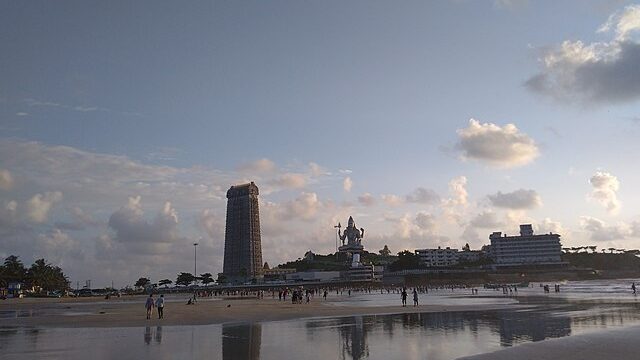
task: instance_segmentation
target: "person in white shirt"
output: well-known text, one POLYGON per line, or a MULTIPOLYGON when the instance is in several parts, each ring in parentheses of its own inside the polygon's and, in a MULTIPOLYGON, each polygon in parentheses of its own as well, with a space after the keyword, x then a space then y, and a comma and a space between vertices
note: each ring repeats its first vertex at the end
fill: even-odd
POLYGON ((158 312, 158 317, 159 319, 163 319, 164 301, 164 296, 162 293, 159 298, 156 301, 156 305, 158 312))

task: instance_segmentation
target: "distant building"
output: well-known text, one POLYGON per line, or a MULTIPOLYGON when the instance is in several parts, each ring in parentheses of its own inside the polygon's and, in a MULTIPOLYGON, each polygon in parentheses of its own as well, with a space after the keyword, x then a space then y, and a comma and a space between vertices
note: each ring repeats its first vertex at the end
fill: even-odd
POLYGON ((535 235, 532 228, 531 224, 520 225, 520 236, 510 236, 504 235, 500 232, 494 232, 489 237, 491 242, 490 255, 493 258, 495 266, 499 267, 512 266, 542 265, 558 265, 563 264, 561 260, 561 251, 560 235, 551 233, 545 234, 535 235))
POLYGON ((421 262, 428 267, 446 267, 455 265, 459 263, 458 253, 458 249, 452 249, 449 247, 443 248, 439 247, 436 249, 419 249, 415 250, 415 254, 419 256, 421 262))
POLYGON ((336 281, 340 280, 341 271, 306 271, 302 272, 295 272, 286 274, 286 280, 289 281, 301 282, 306 281, 313 282, 332 281, 336 281))
POLYGON ((458 260, 460 262, 464 262, 471 263, 476 262, 482 259, 484 255, 483 251, 477 250, 465 250, 457 252, 458 260))
POLYGON ((297 272, 297 270, 293 268, 281 268, 277 267, 272 269, 263 269, 264 282, 275 281, 285 281, 287 275, 297 272))
POLYGON ((253 280, 260 280, 263 276, 263 269, 258 201, 258 187, 252 182, 247 184, 231 186, 227 193, 228 200, 226 218, 225 241, 223 273, 229 282, 234 283, 253 280))
POLYGON ((357 267, 353 267, 346 271, 345 276, 347 280, 352 281, 381 281, 383 277, 383 266, 375 265, 361 265, 357 267))

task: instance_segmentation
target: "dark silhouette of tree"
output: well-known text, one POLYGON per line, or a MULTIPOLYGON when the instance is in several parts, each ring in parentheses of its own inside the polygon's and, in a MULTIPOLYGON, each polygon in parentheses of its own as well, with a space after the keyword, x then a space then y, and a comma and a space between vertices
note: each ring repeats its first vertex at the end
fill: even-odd
POLYGON ((395 271, 401 270, 416 269, 421 268, 420 260, 419 256, 408 250, 403 251, 398 253, 398 259, 393 263, 389 265, 390 270, 395 271))
POLYGON ((5 259, 2 274, 3 281, 7 284, 13 282, 24 282, 26 275, 26 270, 23 264, 19 259, 19 257, 14 255, 10 255, 5 259))
POLYGON ((463 251, 471 251, 470 248, 470 246, 467 242, 462 248, 463 251))
POLYGON ((389 249, 387 245, 384 245, 383 249, 380 250, 379 253, 382 256, 387 257, 391 255, 391 251, 389 249))
POLYGON ((195 279, 194 275, 190 273, 181 272, 178 276, 176 280, 176 285, 182 285, 187 286, 191 284, 195 279))
POLYGON ((202 273, 204 274, 200 274, 200 280, 205 286, 211 283, 212 283, 216 281, 214 280, 211 273, 202 273))
POLYGON ((27 272, 26 278, 31 285, 45 291, 63 291, 69 289, 69 281, 59 267, 49 264, 48 265, 44 259, 37 259, 27 272))
POLYGON ((134 285, 137 288, 143 288, 147 286, 151 283, 150 279, 143 277, 142 277, 138 279, 134 285))
POLYGON ((222 285, 227 283, 227 278, 224 274, 220 273, 219 273, 216 281, 217 283, 222 285))
POLYGON ((167 287, 169 285, 173 283, 173 281, 168 279, 163 279, 158 282, 159 286, 163 286, 167 287))

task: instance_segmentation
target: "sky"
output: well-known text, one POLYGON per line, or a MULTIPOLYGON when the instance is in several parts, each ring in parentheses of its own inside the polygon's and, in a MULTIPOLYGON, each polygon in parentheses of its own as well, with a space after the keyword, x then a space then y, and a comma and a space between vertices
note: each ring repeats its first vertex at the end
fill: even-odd
POLYGON ((640 145, 640 4, 626 1, 340 1, 108 1, 0 1, 0 257, 16 254, 28 265, 41 256, 62 267, 73 283, 91 280, 93 286, 126 286, 143 275, 155 282, 193 269, 194 242, 198 242, 198 272, 222 272, 226 192, 230 185, 253 181, 259 186, 263 259, 272 266, 302 257, 305 252, 327 253, 335 251, 335 225, 353 216, 357 226, 366 229, 365 248, 374 252, 386 245, 394 252, 439 246, 480 248, 493 230, 515 235, 519 224, 532 223, 537 233, 559 232, 564 247, 595 245, 599 248, 640 249, 640 180, 637 163, 640 145))

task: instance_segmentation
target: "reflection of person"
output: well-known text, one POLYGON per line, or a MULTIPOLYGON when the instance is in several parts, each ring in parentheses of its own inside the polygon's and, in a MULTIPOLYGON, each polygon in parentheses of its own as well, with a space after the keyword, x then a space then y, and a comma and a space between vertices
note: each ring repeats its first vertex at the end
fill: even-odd
POLYGON ((162 293, 159 298, 157 300, 155 305, 157 308, 158 313, 158 317, 159 319, 163 319, 164 300, 164 296, 162 293))
POLYGON ((144 341, 147 345, 150 344, 152 337, 152 335, 151 328, 148 326, 145 327, 144 337, 144 341))
POLYGON ((152 296, 154 295, 150 294, 146 301, 145 305, 146 309, 146 318, 149 319, 151 318, 152 310, 154 306, 154 300, 152 296))
POLYGON ((154 339, 156 343, 161 343, 162 339, 162 328, 161 326, 157 326, 154 339))

